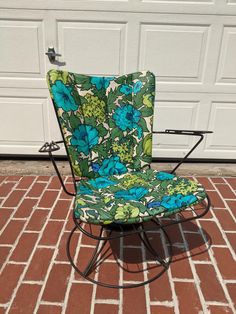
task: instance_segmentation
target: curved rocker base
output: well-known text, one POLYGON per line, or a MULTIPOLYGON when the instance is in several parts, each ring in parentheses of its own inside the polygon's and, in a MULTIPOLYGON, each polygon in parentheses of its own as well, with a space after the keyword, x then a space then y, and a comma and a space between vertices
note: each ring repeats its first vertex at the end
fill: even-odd
MULTIPOLYGON (((95 236, 84 229, 81 225, 82 221, 77 220, 73 214, 75 225, 70 234, 67 243, 67 255, 70 262, 75 271, 83 277, 93 283, 104 287, 121 289, 132 288, 143 286, 157 279, 165 272, 166 272, 170 265, 172 260, 172 243, 165 229, 167 227, 175 224, 197 219, 203 216, 209 211, 210 205, 209 197, 207 196, 206 200, 201 203, 203 206, 203 212, 197 215, 193 207, 191 209, 194 214, 193 217, 185 219, 175 220, 162 226, 156 217, 151 220, 156 225, 156 229, 150 228, 143 229, 143 223, 130 225, 101 226, 100 232, 99 236, 95 236), (138 235, 145 248, 154 258, 160 265, 154 266, 159 269, 159 272, 151 278, 142 282, 135 283, 131 284, 117 285, 110 284, 106 282, 99 281, 90 277, 89 276, 99 264, 99 258, 106 243, 112 240, 132 235, 134 234, 138 235), (75 232, 78 229, 87 236, 96 240, 98 240, 92 256, 86 267, 83 271, 77 267, 71 255, 71 241, 75 232), (168 247, 168 259, 166 260, 160 257, 157 251, 153 247, 150 242, 147 233, 149 231, 156 231, 160 229, 164 236, 168 247), (107 230, 108 236, 103 236, 103 230, 107 230), (113 231, 118 231, 119 235, 112 235, 113 231)), ((116 260, 117 266, 122 268, 118 260, 116 260)), ((143 271, 147 271, 149 269, 143 269, 143 271)))

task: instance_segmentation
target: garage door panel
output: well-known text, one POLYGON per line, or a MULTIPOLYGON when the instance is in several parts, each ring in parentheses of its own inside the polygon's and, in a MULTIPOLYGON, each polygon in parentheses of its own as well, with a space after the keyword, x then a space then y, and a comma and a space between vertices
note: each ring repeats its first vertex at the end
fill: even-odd
MULTIPOLYGON (((198 108, 199 106, 199 101, 173 100, 164 100, 160 99, 156 104, 154 116, 154 130, 160 131, 164 131, 166 129, 196 129, 198 108)), ((182 152, 190 148, 192 144, 193 138, 185 136, 163 135, 158 134, 154 135, 153 144, 153 148, 155 157, 163 157, 163 153, 166 154, 166 150, 178 151, 182 152)))
POLYGON ((208 129, 213 129, 214 133, 210 136, 209 135, 206 142, 205 151, 212 150, 216 149, 222 151, 226 151, 230 150, 236 152, 236 136, 235 138, 236 130, 236 125, 235 121, 236 113, 236 100, 234 103, 228 102, 217 102, 213 101, 211 104, 211 109, 208 129))
POLYGON ((6 98, 2 97, 4 98, 0 98, 1 114, 0 135, 0 139, 3 147, 11 145, 12 147, 20 145, 24 147, 28 145, 32 145, 36 143, 43 143, 47 137, 47 127, 45 119, 44 113, 47 109, 47 99, 21 98, 6 98))
POLYGON ((1 44, 0 55, 0 68, 1 76, 5 75, 12 76, 25 76, 31 74, 37 76, 42 73, 42 49, 39 49, 40 45, 42 48, 42 23, 40 22, 12 21, 1 21, 0 26, 0 40, 1 44))
POLYGON ((177 82, 181 81, 196 82, 202 82, 203 66, 206 55, 206 50, 208 31, 208 26, 190 25, 171 25, 167 24, 165 25, 141 25, 141 50, 140 67, 153 69, 153 70, 157 75, 157 81, 172 81, 177 82))
POLYGON ((217 82, 225 83, 236 84, 236 57, 235 59, 236 53, 236 26, 225 26, 224 28, 222 42, 220 52, 220 57, 218 67, 217 78, 217 82))
POLYGON ((118 75, 124 72, 124 59, 126 25, 125 23, 99 23, 95 21, 90 23, 76 22, 58 22, 58 35, 59 49, 63 55, 64 60, 66 60, 66 68, 72 71, 86 74, 107 75, 118 75))

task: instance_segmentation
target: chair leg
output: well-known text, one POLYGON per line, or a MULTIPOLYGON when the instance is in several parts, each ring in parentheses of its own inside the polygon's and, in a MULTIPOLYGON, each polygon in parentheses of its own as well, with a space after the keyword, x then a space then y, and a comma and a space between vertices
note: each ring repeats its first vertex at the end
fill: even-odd
MULTIPOLYGON (((112 231, 110 229, 107 239, 104 240, 102 237, 102 233, 104 229, 102 226, 100 232, 98 239, 101 236, 101 240, 97 239, 97 244, 94 250, 93 254, 88 263, 84 271, 80 270, 76 265, 71 255, 71 241, 74 234, 78 227, 77 224, 72 230, 69 236, 67 243, 67 255, 70 262, 72 266, 78 274, 79 274, 83 277, 93 283, 102 286, 110 288, 124 289, 137 287, 145 285, 153 281, 158 278, 167 270, 171 260, 169 256, 169 261, 164 263, 158 255, 152 246, 147 236, 147 240, 144 240, 144 245, 156 259, 162 267, 158 274, 147 280, 139 283, 122 285, 112 285, 108 283, 99 281, 89 277, 89 275, 94 268, 97 263, 101 253, 104 247, 108 240, 110 241, 115 239, 114 236, 111 236, 112 231), (109 240, 109 235, 111 237, 109 240)), ((168 243, 169 247, 171 246, 170 240, 168 236, 164 230, 163 230, 165 238, 168 243)), ((142 227, 142 230, 137 231, 138 234, 145 232, 142 227)), ((121 233, 125 233, 122 230, 121 233)), ((117 263, 117 264, 119 268, 119 263, 117 263)), ((123 236, 128 236, 127 234, 123 236)))
MULTIPOLYGON (((102 251, 108 241, 109 240, 98 240, 95 249, 91 258, 88 264, 83 272, 85 277, 87 277, 93 269, 96 264, 98 260, 98 258, 102 251), (100 249, 99 247, 100 244, 100 249)), ((101 227, 100 236, 102 235, 103 231, 103 229, 105 228, 101 227)), ((110 231, 110 235, 112 232, 113 231, 110 231)))
MULTIPOLYGON (((171 256, 170 254, 168 262, 167 262, 162 258, 159 256, 158 252, 154 249, 149 240, 147 234, 142 225, 142 230, 138 235, 140 239, 144 245, 145 247, 155 258, 164 268, 168 269, 169 266, 171 262, 171 256)), ((171 243, 169 239, 168 240, 169 244, 170 242, 170 246, 171 248, 171 243)), ((168 235, 167 237, 169 238, 168 235)))

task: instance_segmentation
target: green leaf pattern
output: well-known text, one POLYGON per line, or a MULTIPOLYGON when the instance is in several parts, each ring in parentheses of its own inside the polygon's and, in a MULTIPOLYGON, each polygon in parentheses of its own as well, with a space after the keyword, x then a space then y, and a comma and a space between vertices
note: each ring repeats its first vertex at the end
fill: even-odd
POLYGON ((47 81, 62 133, 64 138, 74 174, 82 178, 77 185, 77 195, 75 199, 75 215, 83 221, 95 224, 126 223, 127 224, 150 220, 154 216, 167 216, 179 211, 204 199, 206 195, 202 186, 190 180, 179 178, 167 173, 154 171, 150 169, 145 171, 141 169, 150 164, 152 157, 152 127, 155 87, 155 76, 150 72, 138 72, 118 77, 93 77, 64 71, 52 70, 47 73, 47 81))

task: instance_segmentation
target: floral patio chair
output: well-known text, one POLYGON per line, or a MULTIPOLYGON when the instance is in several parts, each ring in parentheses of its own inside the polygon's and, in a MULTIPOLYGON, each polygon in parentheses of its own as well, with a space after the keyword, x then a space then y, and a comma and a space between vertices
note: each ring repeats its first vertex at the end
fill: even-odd
POLYGON ((152 133, 197 136, 201 138, 184 159, 186 159, 196 146, 201 142, 206 131, 178 130, 167 130, 163 132, 152 132, 155 88, 155 76, 150 72, 141 72, 115 77, 93 77, 64 71, 52 70, 47 73, 48 84, 63 140, 44 144, 40 150, 49 154, 64 190, 69 194, 74 195, 74 204, 73 217, 75 226, 71 232, 67 245, 67 254, 72 265, 79 274, 93 282, 107 287, 120 288, 128 288, 143 285, 154 280, 167 270, 171 261, 171 242, 167 232, 168 226, 201 217, 209 210, 210 201, 203 186, 191 180, 176 176, 174 172, 183 161, 179 163, 171 173, 159 172, 151 169, 150 164, 152 160, 152 133), (145 281, 128 285, 114 285, 96 280, 90 275, 96 266, 99 256, 107 241, 136 234, 148 250, 154 256, 162 271, 145 281), (86 268, 82 271, 71 255, 71 240, 77 228, 87 236, 97 240, 97 245, 91 258, 86 268), (60 148, 60 144, 64 144, 70 165, 74 182, 75 193, 67 192, 52 154, 60 148), (168 259, 161 258, 150 242, 148 231, 160 229, 168 243, 169 251, 168 259), (87 224, 100 226, 100 232, 96 236, 90 229, 86 228, 87 224), (193 212, 192 217, 184 218, 178 214, 186 210, 193 212), (152 228, 145 228, 145 222, 153 221, 152 228), (201 204, 200 214, 195 212, 195 206, 201 204), (162 226, 162 219, 168 217, 172 218, 162 226))

